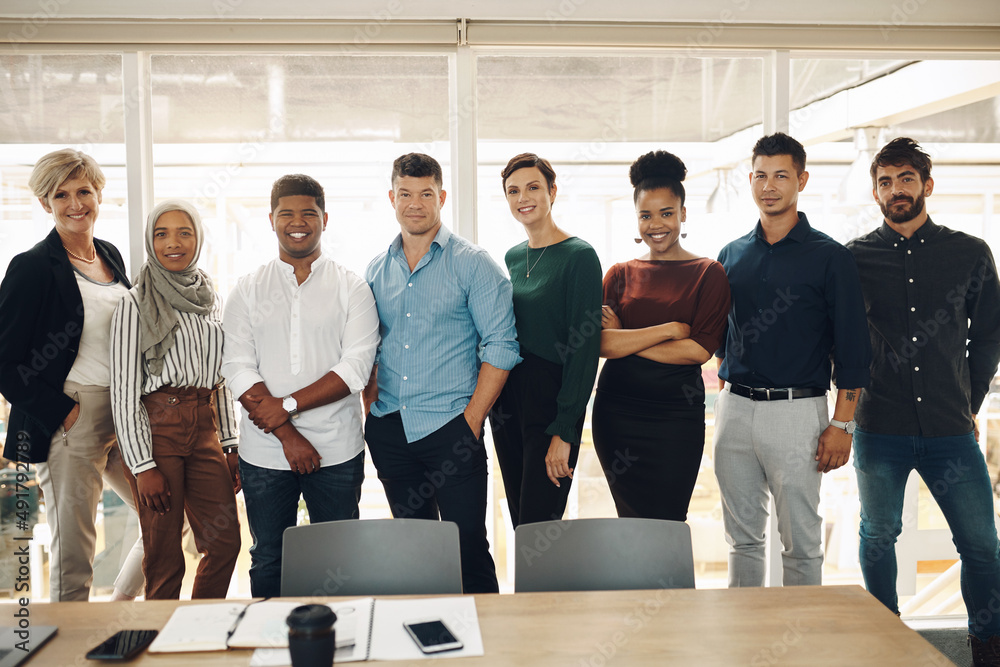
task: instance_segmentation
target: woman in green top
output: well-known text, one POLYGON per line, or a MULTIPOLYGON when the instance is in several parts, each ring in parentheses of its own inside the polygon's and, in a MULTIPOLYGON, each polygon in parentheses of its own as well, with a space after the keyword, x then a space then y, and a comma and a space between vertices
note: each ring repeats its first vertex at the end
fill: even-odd
POLYGON ((601 337, 602 274, 599 260, 591 245, 557 227, 550 210, 556 195, 555 173, 548 161, 528 152, 513 157, 502 172, 503 186, 512 215, 524 226, 529 240, 508 250, 505 259, 512 283, 515 318, 522 362, 512 370, 505 386, 491 413, 491 425, 513 525, 562 518, 577 459, 584 416, 596 376, 601 337))

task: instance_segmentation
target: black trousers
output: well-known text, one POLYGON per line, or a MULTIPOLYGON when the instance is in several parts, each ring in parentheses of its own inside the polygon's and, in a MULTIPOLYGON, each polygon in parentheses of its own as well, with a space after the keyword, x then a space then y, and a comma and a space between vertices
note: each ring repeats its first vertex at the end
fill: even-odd
POLYGON ((483 437, 475 437, 462 413, 433 433, 417 441, 407 443, 401 416, 396 412, 381 417, 369 416, 366 422, 366 440, 394 517, 454 521, 459 527, 463 587, 464 593, 482 593, 499 592, 494 560, 489 551, 486 527, 487 487, 488 465, 483 437))
MULTIPOLYGON (((545 460, 552 436, 544 432, 557 416, 557 396, 562 384, 562 366, 522 351, 523 361, 512 370, 502 391, 490 414, 490 420, 497 457, 500 465, 506 493, 507 502, 514 528, 522 524, 562 519, 573 478, 562 477, 558 488, 547 478, 545 460)), ((568 466, 575 469, 579 453, 579 443, 573 443, 568 466)), ((581 413, 577 427, 580 431, 585 417, 581 413)))

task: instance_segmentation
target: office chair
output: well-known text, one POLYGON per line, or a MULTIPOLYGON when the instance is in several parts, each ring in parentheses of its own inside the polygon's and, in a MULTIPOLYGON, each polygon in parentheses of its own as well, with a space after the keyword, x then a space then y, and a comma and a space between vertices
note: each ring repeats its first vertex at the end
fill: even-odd
POLYGON ((543 522, 519 525, 515 531, 515 592, 555 591, 621 590, 695 587, 692 546, 690 530, 686 523, 676 521, 629 518, 604 518, 543 522))
POLYGON ((458 526, 452 522, 417 519, 378 519, 333 521, 287 528, 283 535, 281 596, 326 596, 335 595, 358 596, 404 594, 462 594, 462 584, 458 526))

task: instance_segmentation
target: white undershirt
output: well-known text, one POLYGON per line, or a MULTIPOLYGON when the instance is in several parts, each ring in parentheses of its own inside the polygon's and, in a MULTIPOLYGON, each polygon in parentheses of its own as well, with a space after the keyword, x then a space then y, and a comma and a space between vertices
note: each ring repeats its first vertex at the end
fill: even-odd
POLYGON ((128 291, 117 279, 111 283, 99 283, 74 270, 77 283, 82 297, 84 308, 84 319, 79 348, 75 361, 66 379, 79 384, 110 387, 110 332, 112 315, 119 302, 128 291))

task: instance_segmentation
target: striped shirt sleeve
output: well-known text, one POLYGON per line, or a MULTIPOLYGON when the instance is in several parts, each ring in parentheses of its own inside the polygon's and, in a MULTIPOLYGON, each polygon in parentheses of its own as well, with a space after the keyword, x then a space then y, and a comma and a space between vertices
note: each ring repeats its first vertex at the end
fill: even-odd
POLYGON ((140 323, 138 307, 131 292, 119 303, 112 318, 111 331, 111 399, 113 419, 121 452, 126 464, 134 475, 157 466, 152 455, 152 436, 147 412, 141 400, 145 376, 139 344, 140 323))

